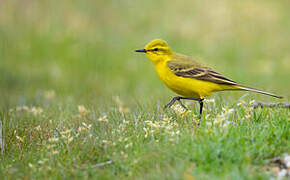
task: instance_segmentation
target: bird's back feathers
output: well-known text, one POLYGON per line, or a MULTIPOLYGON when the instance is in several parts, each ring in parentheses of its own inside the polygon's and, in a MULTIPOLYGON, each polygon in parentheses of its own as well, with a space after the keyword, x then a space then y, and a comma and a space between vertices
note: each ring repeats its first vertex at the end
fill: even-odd
POLYGON ((280 96, 278 96, 274 94, 260 90, 253 88, 241 85, 238 83, 225 77, 219 73, 218 73, 214 71, 210 68, 202 65, 188 57, 180 54, 176 54, 172 56, 172 59, 168 60, 167 65, 172 72, 177 76, 186 78, 190 78, 198 80, 205 81, 221 85, 224 85, 228 87, 228 89, 226 88, 223 90, 241 90, 250 91, 267 95, 278 98, 283 98, 280 96))
POLYGON ((176 54, 172 59, 167 62, 167 66, 172 70, 175 75, 188 78, 194 78, 194 79, 206 81, 218 84, 227 85, 237 85, 238 83, 223 76, 221 74, 214 71, 208 67, 203 66, 188 57, 178 54, 176 54))

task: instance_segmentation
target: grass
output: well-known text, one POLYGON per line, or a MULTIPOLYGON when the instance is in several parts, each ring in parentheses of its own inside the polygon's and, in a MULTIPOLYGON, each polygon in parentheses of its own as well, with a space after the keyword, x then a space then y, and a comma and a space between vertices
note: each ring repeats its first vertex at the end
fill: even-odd
POLYGON ((113 178, 132 179, 157 179, 162 178, 176 179, 194 177, 200 179, 222 179, 226 178, 235 179, 248 179, 265 178, 272 175, 261 169, 274 157, 282 155, 289 150, 288 136, 289 132, 289 109, 252 109, 243 105, 244 101, 238 105, 227 107, 213 101, 207 103, 202 125, 198 127, 193 124, 197 121, 196 112, 184 112, 178 105, 172 110, 164 111, 157 104, 153 109, 144 105, 138 107, 133 110, 121 105, 119 98, 117 103, 108 109, 100 110, 95 107, 86 108, 82 106, 77 107, 68 103, 60 105, 54 103, 42 109, 27 107, 20 107, 12 109, 8 112, 2 112, 1 116, 4 120, 6 146, 7 150, 2 158, 1 171, 1 179, 25 178, 80 178, 94 178, 109 179, 113 178), (99 163, 110 161, 113 163, 99 167, 94 167, 99 163))
POLYGON ((277 108, 252 109, 250 105, 253 101, 280 102, 274 99, 262 95, 226 92, 217 94, 207 100, 201 126, 196 126, 198 106, 194 103, 186 103, 191 110, 186 112, 178 106, 164 111, 163 107, 174 95, 162 85, 149 61, 140 54, 134 54, 133 50, 141 48, 152 38, 161 38, 166 39, 174 50, 195 57, 235 80, 244 84, 283 95, 286 102, 289 98, 289 30, 288 1, 265 1, 253 2, 249 0, 237 2, 225 0, 215 2, 205 1, 179 2, 157 1, 135 2, 79 1, 46 1, 21 3, 12 0, 4 3, 0 8, 0 118, 6 147, 0 157, 0 179, 132 179, 268 179, 277 175, 273 171, 273 158, 280 157, 289 152, 289 109, 277 108))

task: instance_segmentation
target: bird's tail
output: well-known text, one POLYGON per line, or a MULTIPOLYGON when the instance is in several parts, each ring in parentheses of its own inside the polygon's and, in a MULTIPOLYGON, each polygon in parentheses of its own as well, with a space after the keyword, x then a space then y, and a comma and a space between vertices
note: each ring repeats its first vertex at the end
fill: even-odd
POLYGON ((280 99, 284 97, 280 96, 267 92, 257 89, 245 86, 239 85, 234 86, 239 90, 251 91, 254 92, 262 94, 271 96, 276 98, 280 98, 280 99))

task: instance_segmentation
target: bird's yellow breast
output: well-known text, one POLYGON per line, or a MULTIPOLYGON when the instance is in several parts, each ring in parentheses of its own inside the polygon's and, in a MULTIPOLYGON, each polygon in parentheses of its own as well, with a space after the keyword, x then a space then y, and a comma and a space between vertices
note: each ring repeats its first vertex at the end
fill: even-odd
POLYGON ((212 94, 212 92, 219 91, 223 89, 222 85, 220 85, 213 83, 205 81, 195 79, 191 78, 181 77, 176 75, 168 68, 166 60, 157 64, 155 64, 155 68, 160 78, 165 85, 172 90, 178 94, 187 97, 203 98, 212 94))

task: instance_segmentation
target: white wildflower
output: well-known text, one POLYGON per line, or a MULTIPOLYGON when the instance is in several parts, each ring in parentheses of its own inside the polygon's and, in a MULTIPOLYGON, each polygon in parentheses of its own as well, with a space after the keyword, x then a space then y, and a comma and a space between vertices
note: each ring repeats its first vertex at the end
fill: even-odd
POLYGON ((102 140, 102 143, 106 145, 112 144, 111 143, 111 141, 107 140, 102 140))
POLYGON ((147 120, 147 121, 144 122, 149 126, 153 128, 158 128, 161 126, 157 123, 153 123, 152 121, 147 120))
POLYGON ((278 179, 281 179, 287 176, 287 170, 285 169, 281 169, 283 170, 279 171, 277 175, 278 179))
POLYGON ((81 126, 79 127, 78 128, 78 132, 86 131, 86 128, 81 126))
POLYGON ((86 106, 80 105, 79 104, 78 109, 79 113, 82 114, 87 114, 88 112, 88 110, 84 107, 86 106))
POLYGON ((54 138, 50 138, 47 140, 51 143, 60 141, 59 140, 59 138, 56 138, 52 137, 54 138))
POLYGON ((117 105, 118 105, 119 109, 119 112, 123 114, 130 112, 130 109, 129 108, 124 106, 124 102, 121 100, 119 96, 115 96, 114 98, 113 96, 113 102, 114 100, 117 105))
POLYGON ((39 107, 32 107, 30 110, 31 114, 32 112, 34 116, 36 116, 42 113, 43 111, 43 109, 39 107))
POLYGON ((148 136, 148 130, 144 127, 143 129, 145 133, 145 136, 143 137, 147 138, 148 136))
POLYGON ((99 117, 98 120, 100 122, 108 122, 108 119, 106 115, 99 117))
POLYGON ((248 103, 251 105, 253 105, 255 102, 255 100, 252 100, 248 103))
POLYGON ((21 137, 17 135, 16 134, 16 139, 20 141, 20 142, 24 142, 24 139, 21 137))
POLYGON ((126 149, 132 146, 132 142, 130 143, 125 145, 125 149, 126 149))
POLYGON ((35 130, 40 131, 41 131, 41 126, 39 124, 36 128, 35 126, 35 130))
POLYGON ((250 119, 251 118, 251 114, 246 114, 245 117, 246 119, 250 119))
POLYGON ((70 137, 67 139, 68 143, 72 142, 74 138, 72 137, 70 137))
POLYGON ((225 128, 227 127, 232 123, 230 121, 225 121, 223 124, 224 129, 225 128))
POLYGON ((247 104, 244 100, 240 100, 240 102, 236 105, 241 106, 245 106, 247 104))
POLYGON ((40 160, 39 159, 38 164, 44 164, 44 162, 40 160))
POLYGON ((29 111, 29 108, 26 106, 18 106, 17 108, 16 106, 16 111, 29 111))
POLYGON ((234 111, 234 109, 230 108, 232 109, 228 109, 227 112, 227 114, 232 114, 234 111))
POLYGON ((62 135, 65 135, 70 134, 71 130, 69 129, 66 130, 61 132, 62 135))
POLYGON ((290 168, 290 155, 286 154, 283 159, 284 164, 288 167, 286 168, 290 168))
POLYGON ((32 163, 28 163, 28 166, 32 169, 34 169, 35 168, 33 164, 32 163))
POLYGON ((179 104, 175 104, 173 107, 173 110, 178 114, 184 114, 186 110, 179 104))

